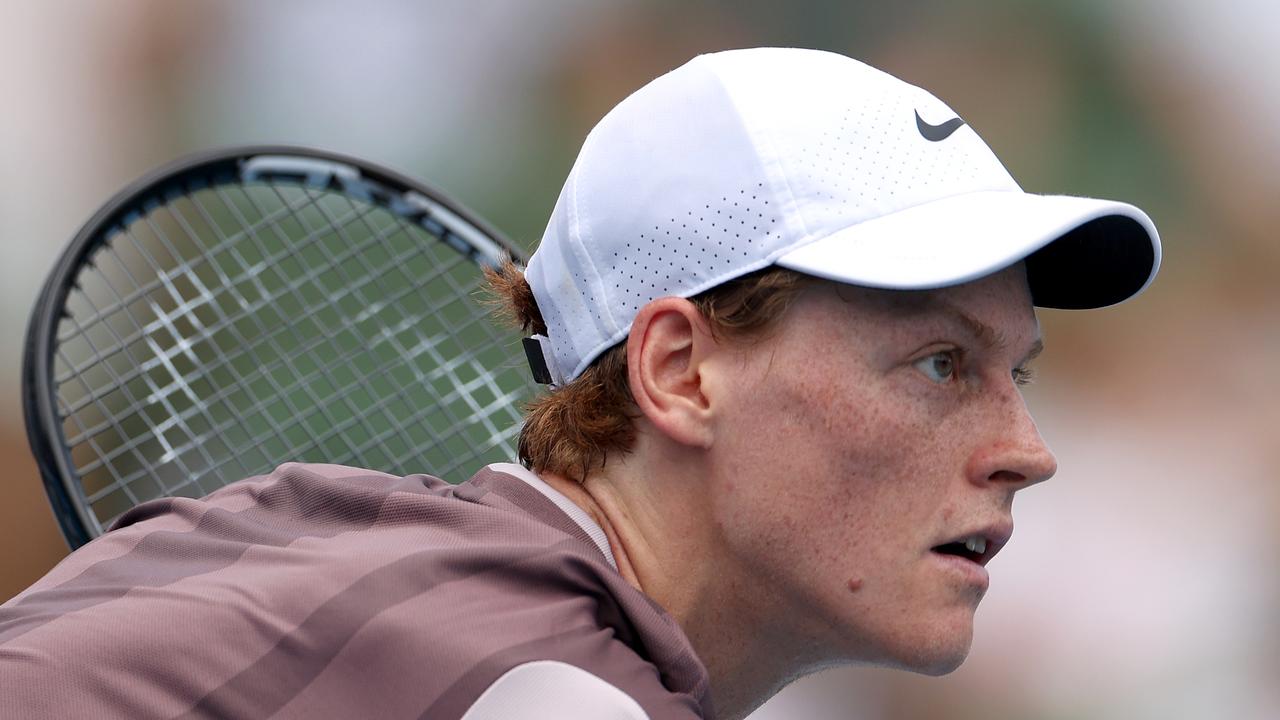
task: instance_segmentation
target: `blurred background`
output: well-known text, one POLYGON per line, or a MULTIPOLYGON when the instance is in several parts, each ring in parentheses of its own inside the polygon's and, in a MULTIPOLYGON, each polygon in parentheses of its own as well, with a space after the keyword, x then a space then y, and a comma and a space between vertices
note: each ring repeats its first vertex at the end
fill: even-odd
POLYGON ((177 156, 215 146, 270 141, 315 145, 389 164, 443 188, 528 248, 536 242, 581 140, 598 117, 637 86, 701 52, 753 45, 799 45, 840 51, 932 90, 977 129, 1027 190, 1116 197, 1146 208, 1162 231, 1166 259, 1160 280, 1136 302, 1098 313, 1042 312, 1048 348, 1027 397, 1062 465, 1058 477, 1019 498, 1017 540, 992 564, 993 586, 978 614, 974 651, 963 668, 940 680, 866 668, 834 671, 799 682, 752 717, 891 720, 914 718, 1233 718, 1271 720, 1280 717, 1280 401, 1280 241, 1280 5, 1260 0, 1007 0, 874 3, 743 0, 440 0, 433 2, 196 2, 42 0, 0 6, 0 222, 0 448, 6 493, 0 507, 0 600, 9 598, 66 555, 26 443, 18 389, 26 318, 45 274, 79 225, 122 185, 177 156))

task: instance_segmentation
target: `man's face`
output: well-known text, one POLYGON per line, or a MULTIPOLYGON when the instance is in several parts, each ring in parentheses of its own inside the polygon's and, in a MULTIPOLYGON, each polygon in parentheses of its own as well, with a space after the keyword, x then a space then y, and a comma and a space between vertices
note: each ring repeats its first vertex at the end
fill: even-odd
POLYGON ((727 555, 726 578, 759 597, 760 613, 776 620, 807 662, 868 661, 934 674, 952 671, 969 652, 974 611, 987 588, 986 562, 1011 533, 1014 491, 1052 476, 1056 464, 1029 416, 1015 380, 1039 346, 1039 332, 1021 264, 999 273, 959 287, 919 292, 878 291, 821 283, 803 292, 774 333, 744 348, 721 379, 711 510, 727 555), (980 555, 963 546, 970 537, 987 545, 980 555))

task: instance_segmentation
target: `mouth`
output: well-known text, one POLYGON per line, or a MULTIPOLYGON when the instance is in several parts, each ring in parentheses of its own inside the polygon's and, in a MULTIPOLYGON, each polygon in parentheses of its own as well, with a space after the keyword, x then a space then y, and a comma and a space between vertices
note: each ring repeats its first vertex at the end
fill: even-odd
POLYGON ((932 547, 931 552, 941 555, 956 557, 984 567, 1007 543, 1012 534, 1012 522, 1001 522, 968 532, 932 547))

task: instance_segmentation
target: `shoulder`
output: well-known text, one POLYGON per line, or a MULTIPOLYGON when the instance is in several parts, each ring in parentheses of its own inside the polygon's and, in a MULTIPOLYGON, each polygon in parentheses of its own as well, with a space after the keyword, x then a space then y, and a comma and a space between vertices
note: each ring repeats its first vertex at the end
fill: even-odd
MULTIPOLYGON (((227 715, 256 716, 271 708, 314 717, 417 714, 430 707, 427 717, 459 718, 491 689, 496 703, 533 681, 582 683, 596 677, 595 690, 615 689, 656 717, 698 717, 671 707, 698 707, 706 678, 675 624, 616 574, 590 540, 563 529, 567 521, 545 498, 511 495, 495 484, 482 492, 453 487, 426 475, 403 478, 338 466, 290 465, 229 487, 204 500, 172 499, 123 517, 119 528, 73 554, 60 569, 0 610, 0 657, 77 658, 59 671, 41 662, 22 664, 31 675, 32 692, 59 686, 58 675, 92 675, 79 702, 105 707, 89 688, 129 688, 113 695, 124 715, 155 704, 148 698, 160 687, 184 687, 187 693, 166 700, 227 715)), ((2 662, 4 675, 20 666, 2 662)), ((78 701, 65 691, 59 703, 78 701)))

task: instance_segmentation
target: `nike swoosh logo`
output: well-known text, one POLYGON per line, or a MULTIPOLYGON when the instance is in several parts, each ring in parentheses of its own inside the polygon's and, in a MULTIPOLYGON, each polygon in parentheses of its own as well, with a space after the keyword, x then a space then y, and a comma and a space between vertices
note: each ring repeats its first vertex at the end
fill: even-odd
POLYGON ((959 116, 938 125, 932 125, 923 120, 917 110, 915 116, 918 130, 925 139, 934 142, 939 142, 946 139, 962 126, 966 124, 959 116))

